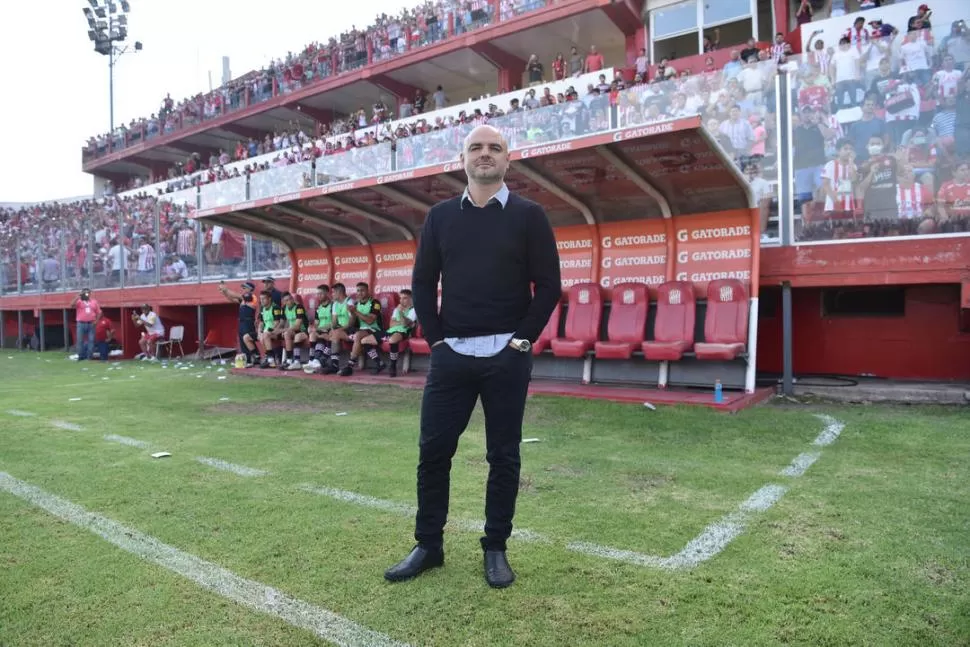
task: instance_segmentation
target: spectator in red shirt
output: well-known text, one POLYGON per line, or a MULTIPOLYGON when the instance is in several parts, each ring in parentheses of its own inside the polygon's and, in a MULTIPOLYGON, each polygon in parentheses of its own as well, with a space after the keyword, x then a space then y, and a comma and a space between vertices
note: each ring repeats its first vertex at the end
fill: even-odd
POLYGON ((94 335, 94 326, 102 312, 96 300, 91 297, 89 289, 84 288, 73 302, 72 306, 76 312, 77 331, 76 340, 78 351, 78 361, 89 359, 93 355, 94 335))
POLYGON ((114 329, 111 321, 102 312, 99 317, 95 326, 94 340, 98 350, 100 361, 107 361, 109 356, 109 347, 111 342, 114 341, 114 329))
POLYGON ((585 60, 585 73, 595 72, 603 69, 605 64, 604 57, 597 50, 596 45, 591 45, 585 60))

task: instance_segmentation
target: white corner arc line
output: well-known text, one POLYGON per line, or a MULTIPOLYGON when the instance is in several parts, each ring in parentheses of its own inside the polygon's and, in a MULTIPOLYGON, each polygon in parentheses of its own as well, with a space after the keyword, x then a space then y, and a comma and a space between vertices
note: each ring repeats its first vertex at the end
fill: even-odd
MULTIPOLYGON (((709 526, 699 535, 693 539, 678 553, 668 557, 656 556, 584 542, 572 542, 566 547, 571 550, 590 555, 624 562, 636 565, 667 569, 691 568, 698 565, 722 551, 731 541, 742 533, 750 517, 755 513, 767 510, 782 498, 788 488, 778 485, 765 485, 739 506, 738 510, 727 515, 717 522, 709 526)), ((813 442, 813 446, 824 447, 836 441, 845 427, 844 423, 828 415, 818 413, 816 417, 826 425, 813 442)), ((813 451, 800 454, 778 474, 793 477, 801 476, 821 456, 821 451, 813 451)))
MULTIPOLYGON (((313 494, 317 494, 348 503, 381 510, 408 517, 414 517, 417 512, 417 507, 411 505, 378 498, 350 491, 321 486, 315 486, 304 484, 299 489, 313 494)), ((469 519, 449 518, 446 527, 468 532, 483 532, 484 522, 469 519)), ((511 536, 522 541, 535 542, 551 542, 548 538, 541 534, 527 529, 513 529, 511 536)))
POLYGON ((708 526, 679 552, 668 557, 650 555, 583 542, 572 542, 566 546, 570 550, 589 555, 637 565, 673 570, 694 567, 720 553, 726 546, 743 532, 751 516, 755 513, 765 511, 780 500, 788 488, 782 486, 769 484, 759 489, 740 505, 737 510, 726 515, 716 522, 708 526))
POLYGON ((132 438, 124 436, 112 434, 103 436, 104 440, 143 449, 147 449, 151 447, 150 443, 132 438))
POLYGON ((195 460, 200 463, 221 470, 233 473, 239 476, 248 477, 255 477, 268 475, 268 471, 241 465, 230 463, 219 459, 206 457, 196 457, 195 460))
POLYGON ((0 472, 0 489, 20 498, 67 522, 86 530, 130 553, 161 566, 194 582, 202 587, 251 609, 276 616, 293 626, 310 631, 318 637, 341 647, 409 647, 385 634, 369 629, 333 612, 296 598, 270 586, 244 578, 220 566, 166 544, 139 531, 87 510, 80 506, 20 480, 4 472, 0 472))
POLYGON ((13 409, 5 411, 7 414, 12 416, 19 417, 35 417, 36 415, 35 413, 22 410, 13 409))
POLYGON ((84 429, 79 425, 65 421, 57 420, 51 420, 50 423, 53 427, 69 431, 78 432, 82 431, 84 429))

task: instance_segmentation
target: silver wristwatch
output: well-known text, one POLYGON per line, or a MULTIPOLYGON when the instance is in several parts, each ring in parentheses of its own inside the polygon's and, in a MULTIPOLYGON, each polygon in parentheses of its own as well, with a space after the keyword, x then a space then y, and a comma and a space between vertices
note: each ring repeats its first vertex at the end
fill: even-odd
POLYGON ((526 339, 520 339, 512 338, 510 341, 510 345, 515 349, 521 352, 526 353, 531 351, 532 345, 530 341, 526 339))

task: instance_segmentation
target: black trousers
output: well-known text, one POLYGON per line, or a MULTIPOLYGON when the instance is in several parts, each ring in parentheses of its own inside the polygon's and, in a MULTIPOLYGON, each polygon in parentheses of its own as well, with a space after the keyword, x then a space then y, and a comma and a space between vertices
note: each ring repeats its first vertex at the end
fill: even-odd
POLYGON ((458 354, 444 342, 432 349, 430 371, 423 394, 417 475, 418 511, 416 517, 415 539, 425 547, 436 548, 442 545, 449 504, 450 471, 460 435, 464 432, 477 401, 481 398, 486 424, 486 457, 489 464, 485 509, 486 517, 482 547, 486 550, 505 550, 507 540, 511 533, 520 476, 520 449, 523 416, 532 367, 532 355, 507 347, 493 357, 480 358, 458 354))

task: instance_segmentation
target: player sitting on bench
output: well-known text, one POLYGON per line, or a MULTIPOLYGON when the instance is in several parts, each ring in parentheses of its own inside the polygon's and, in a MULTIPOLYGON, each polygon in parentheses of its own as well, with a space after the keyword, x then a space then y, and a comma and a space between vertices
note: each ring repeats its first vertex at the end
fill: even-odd
POLYGON ((399 355, 399 348, 400 342, 410 337, 416 322, 416 314, 413 306, 411 289, 402 289, 399 293, 399 304, 393 311, 387 332, 389 345, 389 375, 395 378, 397 374, 397 362, 399 355))
POLYGON ((357 295, 356 303, 350 307, 350 314, 356 318, 357 330, 354 335, 354 342, 349 361, 340 372, 340 376, 348 376, 352 375, 358 359, 366 347, 366 353, 368 358, 375 362, 372 372, 376 375, 385 368, 385 363, 380 359, 379 346, 384 336, 381 307, 380 302, 372 297, 369 292, 369 286, 366 282, 357 283, 357 295))

